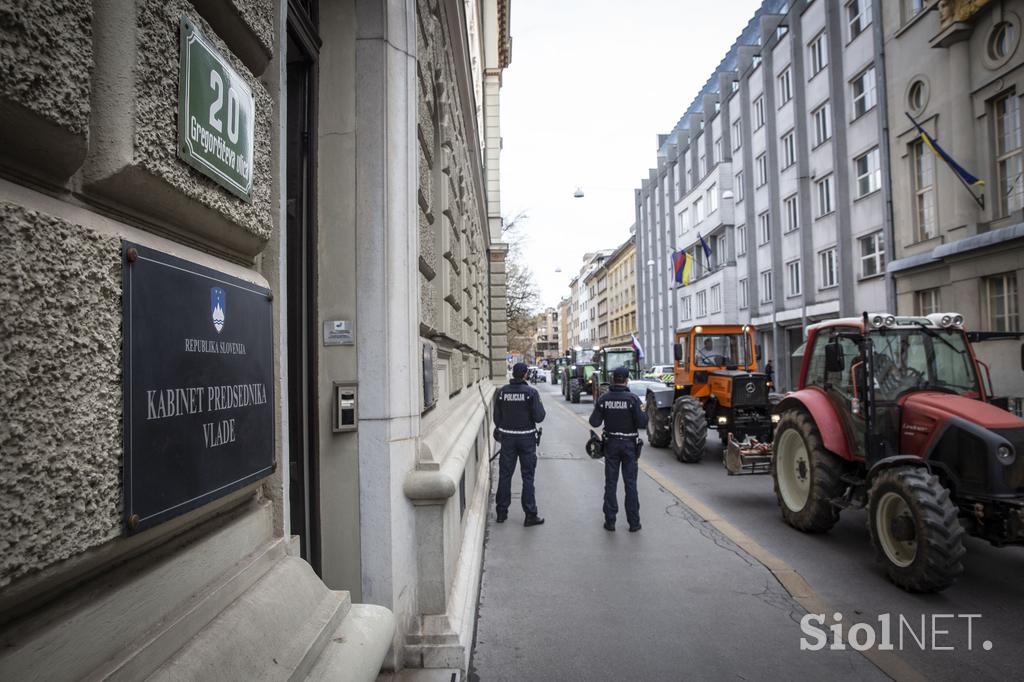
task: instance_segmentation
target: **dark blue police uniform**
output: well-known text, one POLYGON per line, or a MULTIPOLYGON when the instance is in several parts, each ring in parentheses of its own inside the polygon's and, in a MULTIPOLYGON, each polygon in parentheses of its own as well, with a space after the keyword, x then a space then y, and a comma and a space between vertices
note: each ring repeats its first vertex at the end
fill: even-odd
POLYGON ((521 467, 522 487, 521 504, 526 517, 524 525, 533 526, 544 522, 538 515, 535 495, 534 476, 537 462, 536 443, 536 425, 544 420, 546 414, 537 390, 528 384, 524 379, 526 367, 517 363, 511 383, 498 390, 495 395, 494 404, 495 438, 501 442, 499 461, 499 478, 496 500, 497 521, 502 522, 506 519, 511 500, 511 482, 518 461, 521 467))
MULTIPOLYGON (((647 416, 641 409, 641 400, 625 386, 613 384, 608 391, 596 401, 589 423, 595 427, 604 424, 605 491, 603 508, 606 530, 614 530, 618 510, 617 497, 617 485, 620 466, 625 490, 625 509, 630 531, 641 530, 637 486, 639 449, 638 442, 639 432, 647 427, 647 416)), ((612 376, 618 379, 628 378, 628 370, 619 367, 612 376)))

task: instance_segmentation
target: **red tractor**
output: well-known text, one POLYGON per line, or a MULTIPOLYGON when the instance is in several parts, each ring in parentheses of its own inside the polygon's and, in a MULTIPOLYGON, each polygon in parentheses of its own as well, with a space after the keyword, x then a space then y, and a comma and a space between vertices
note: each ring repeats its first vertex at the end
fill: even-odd
POLYGON ((871 541, 892 582, 909 591, 928 592, 946 589, 963 571, 965 532, 999 546, 1024 543, 1024 420, 992 404, 981 375, 989 368, 977 360, 960 315, 951 312, 912 317, 865 313, 863 317, 832 320, 809 327, 798 390, 787 395, 775 408, 779 418, 774 437, 772 473, 775 492, 785 523, 810 534, 830 530, 844 509, 867 508, 871 541))

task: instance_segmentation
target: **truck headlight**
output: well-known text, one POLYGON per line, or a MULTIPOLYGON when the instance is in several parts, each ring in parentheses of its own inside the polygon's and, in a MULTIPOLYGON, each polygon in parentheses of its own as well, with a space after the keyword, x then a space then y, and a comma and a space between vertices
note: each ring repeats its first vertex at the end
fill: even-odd
POLYGON ((1015 459, 1015 454, 1012 447, 1008 444, 1004 443, 997 446, 996 453, 999 462, 1004 465, 1009 465, 1013 463, 1015 459))
POLYGON ((718 416, 717 418, 717 422, 719 426, 726 425, 728 422, 728 417, 726 416, 718 416))
POLYGON ((772 414, 771 416, 771 420, 773 424, 776 424, 780 422, 781 416, 782 415, 776 414, 772 414))

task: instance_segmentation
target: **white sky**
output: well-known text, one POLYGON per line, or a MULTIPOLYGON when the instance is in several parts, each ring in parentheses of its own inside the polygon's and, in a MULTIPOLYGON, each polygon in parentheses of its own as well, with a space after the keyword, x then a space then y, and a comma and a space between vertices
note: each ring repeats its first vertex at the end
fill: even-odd
POLYGON ((669 133, 759 6, 761 0, 718 0, 712 3, 693 0, 513 0, 511 11, 512 60, 504 74, 501 95, 502 156, 501 161, 501 213, 508 218, 526 211, 524 254, 539 286, 543 306, 553 306, 568 293, 568 283, 579 270, 583 253, 622 244, 634 219, 634 190, 656 162, 658 133, 669 133), (572 197, 577 185, 586 193, 582 200, 572 197))

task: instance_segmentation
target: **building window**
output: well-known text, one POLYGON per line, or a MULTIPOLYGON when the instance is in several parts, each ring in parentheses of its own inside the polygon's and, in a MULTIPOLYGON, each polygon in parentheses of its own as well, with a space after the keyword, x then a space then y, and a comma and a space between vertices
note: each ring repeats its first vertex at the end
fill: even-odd
POLYGON ((687 231, 691 226, 689 222, 690 218, 689 209, 682 209, 679 215, 680 228, 681 232, 687 231))
POLYGON ((812 76, 820 72, 827 66, 828 60, 826 35, 822 31, 809 45, 810 59, 812 76))
POLYGON ((783 24, 779 24, 776 29, 776 39, 779 40, 783 37, 788 33, 788 26, 783 24))
POLYGON ((714 140, 713 147, 713 165, 722 162, 721 140, 720 138, 714 140))
POLYGON ((836 248, 831 248, 819 253, 819 267, 821 275, 821 284, 820 288, 824 289, 834 287, 838 284, 837 259, 836 248))
POLYGON ((1014 23, 1010 23, 1004 21, 996 25, 991 31, 988 42, 988 54, 990 59, 994 62, 999 62, 1007 58, 1013 51, 1017 44, 1017 29, 1014 23))
POLYGON ((764 100, 763 96, 759 96, 753 103, 754 109, 754 122, 755 120, 754 130, 760 129, 765 123, 765 115, 764 100))
POLYGON ((735 201, 738 203, 744 201, 744 190, 743 173, 741 170, 735 177, 734 188, 735 186, 735 201))
POLYGON ((908 21, 922 12, 928 0, 902 0, 903 6, 903 19, 904 23, 908 21))
POLYGON ((768 183, 768 170, 767 157, 765 153, 760 154, 756 159, 757 167, 757 186, 761 187, 768 183))
POLYGON ((788 66, 778 77, 780 100, 780 107, 792 99, 792 94, 791 71, 788 66))
POLYGON ((882 274, 884 270, 885 260, 883 233, 879 231, 859 239, 860 244, 861 276, 863 278, 871 277, 882 274))
POLYGON ((703 221, 705 216, 704 211, 704 202, 703 197, 698 197, 693 204, 693 213, 694 225, 696 225, 703 221))
POLYGON ((740 225, 736 227, 736 251, 738 257, 746 254, 746 234, 745 225, 740 225))
POLYGON ((915 315, 924 316, 939 312, 940 308, 940 290, 937 288, 933 288, 915 292, 915 315))
POLYGON ((1015 331, 1019 328, 1018 297, 1016 275, 1011 273, 983 278, 983 287, 986 329, 994 331, 1015 331))
POLYGON ((913 113, 921 113, 927 102, 927 87, 924 81, 918 79, 911 86, 908 93, 908 105, 913 113))
POLYGON ((772 274, 771 270, 767 270, 760 273, 760 303, 768 303, 773 300, 772 285, 772 274))
POLYGON ((787 295, 791 297, 800 295, 801 291, 801 284, 800 261, 796 260, 786 263, 787 276, 786 280, 787 284, 787 295))
POLYGON ((851 40, 861 34, 871 23, 872 0, 851 0, 847 5, 847 15, 851 40))
POLYGON ((721 284, 714 284, 710 289, 710 313, 716 313, 721 312, 721 284))
POLYGON ((1010 212, 1020 210, 1024 205, 1024 158, 1022 146, 1020 100, 1014 93, 997 99, 994 105, 996 124, 996 151, 999 179, 999 204, 1001 216, 1007 216, 1010 212))
POLYGON ((851 81, 853 112, 853 118, 859 117, 874 107, 877 103, 875 69, 872 65, 851 81))
POLYGON ((816 182, 818 209, 817 217, 821 217, 830 213, 834 210, 833 203, 832 176, 830 175, 816 182))
POLYGON ((752 56, 752 70, 758 68, 762 61, 762 57, 759 53, 752 56))
POLYGON ((691 296, 684 296, 681 301, 681 316, 683 320, 687 320, 691 319, 692 315, 691 310, 691 296))
POLYGON ((745 310, 748 306, 748 280, 744 278, 739 280, 738 285, 738 307, 745 310))
POLYGON ((740 149, 742 145, 742 119, 738 119, 732 123, 732 148, 734 151, 740 149))
POLYGON ((706 196, 708 206, 707 211, 708 215, 709 215, 717 211, 719 206, 719 199, 717 189, 717 184, 713 184, 707 189, 706 196))
POLYGON ((784 203, 785 226, 786 232, 791 232, 798 229, 798 214, 797 195, 795 194, 784 199, 784 203))
POLYGON ((856 178, 857 198, 863 197, 880 189, 881 185, 880 152, 877 147, 854 159, 854 167, 856 178))
POLYGON ((814 121, 815 146, 821 145, 826 141, 831 138, 830 108, 827 102, 812 112, 813 123, 814 121))
POLYGON ((793 132, 789 132, 782 137, 781 141, 783 161, 782 168, 785 169, 796 163, 795 135, 793 132))
POLYGON ((767 244, 770 240, 771 233, 770 232, 770 217, 769 212, 766 211, 759 214, 758 219, 759 229, 758 233, 759 241, 759 245, 767 244))
POLYGON ((919 242, 935 237, 937 233, 935 209, 933 192, 934 182, 934 158, 931 152, 922 141, 918 140, 910 144, 910 154, 912 169, 913 190, 915 195, 915 219, 916 237, 919 242))
POLYGON ((703 178, 706 174, 707 170, 706 157, 703 153, 699 156, 698 170, 699 174, 699 178, 703 178))
POLYGON ((707 300, 706 291, 700 291, 695 294, 696 308, 696 315, 698 319, 702 319, 707 316, 707 300))

